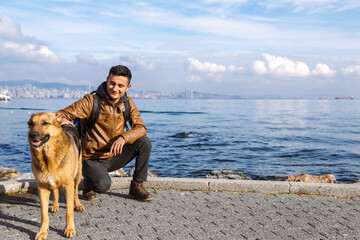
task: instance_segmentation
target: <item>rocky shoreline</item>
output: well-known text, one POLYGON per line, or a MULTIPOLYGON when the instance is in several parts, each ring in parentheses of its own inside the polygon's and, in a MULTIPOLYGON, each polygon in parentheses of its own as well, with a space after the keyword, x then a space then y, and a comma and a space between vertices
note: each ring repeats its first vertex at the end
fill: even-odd
MULTIPOLYGON (((209 172, 205 177, 207 179, 219 179, 240 180, 254 180, 240 172, 228 169, 223 170, 214 170, 209 172)), ((15 169, 3 167, 0 167, 0 181, 15 181, 34 180, 34 175, 31 173, 20 173, 15 169)), ((133 176, 134 168, 131 168, 127 174, 123 169, 116 170, 108 173, 112 177, 129 177, 133 176)), ((285 177, 278 177, 276 178, 272 178, 268 180, 263 181, 290 181, 285 177)), ((148 173, 148 177, 158 177, 157 174, 149 170, 148 173)), ((353 181, 353 183, 360 183, 360 179, 353 181)))

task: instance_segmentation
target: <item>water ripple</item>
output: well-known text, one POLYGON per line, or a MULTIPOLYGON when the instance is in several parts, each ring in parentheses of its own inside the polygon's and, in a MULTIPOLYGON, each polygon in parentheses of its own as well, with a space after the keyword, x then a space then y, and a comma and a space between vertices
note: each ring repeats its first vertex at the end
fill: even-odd
MULTIPOLYGON (((360 149, 360 128, 357 101, 350 102, 302 100, 200 100, 147 100, 135 99, 136 103, 148 128, 148 136, 152 142, 152 152, 149 164, 151 170, 164 177, 192 177, 203 178, 209 170, 231 169, 240 171, 254 179, 267 179, 271 176, 279 177, 306 173, 311 175, 334 174, 339 182, 350 182, 360 178, 360 149)), ((0 119, 2 119, 2 131, 0 131, 0 166, 13 167, 22 172, 30 172, 32 167, 27 139, 27 122, 32 111, 56 111, 70 104, 73 100, 58 99, 54 100, 16 99, 0 107, 0 119)), ((130 163, 126 168, 130 168, 134 164, 130 163)))

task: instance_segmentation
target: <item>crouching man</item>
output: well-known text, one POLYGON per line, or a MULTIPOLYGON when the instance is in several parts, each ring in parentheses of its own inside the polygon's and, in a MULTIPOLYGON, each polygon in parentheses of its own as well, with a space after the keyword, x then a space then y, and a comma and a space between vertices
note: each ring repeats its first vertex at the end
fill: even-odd
MULTIPOLYGON (((142 183, 147 180, 148 164, 151 151, 151 142, 146 136, 147 130, 138 110, 131 97, 126 97, 126 92, 131 86, 130 82, 132 76, 130 71, 126 66, 118 65, 111 68, 105 82, 102 83, 95 92, 96 96, 93 94, 88 94, 71 105, 59 111, 63 118, 63 125, 68 124, 73 125, 71 122, 77 119, 88 119, 92 113, 95 96, 99 98, 99 117, 93 126, 89 129, 85 130, 83 141, 83 173, 84 179, 83 198, 88 201, 96 201, 96 193, 104 193, 111 187, 111 179, 108 173, 123 167, 135 158, 135 169, 129 192, 129 198, 135 199, 141 201, 150 201, 154 199, 152 195, 145 190, 142 183), (129 108, 129 121, 131 128, 125 132, 124 129, 125 123, 124 119, 126 108, 129 108)), ((86 125, 85 120, 82 120, 82 126, 86 125)))

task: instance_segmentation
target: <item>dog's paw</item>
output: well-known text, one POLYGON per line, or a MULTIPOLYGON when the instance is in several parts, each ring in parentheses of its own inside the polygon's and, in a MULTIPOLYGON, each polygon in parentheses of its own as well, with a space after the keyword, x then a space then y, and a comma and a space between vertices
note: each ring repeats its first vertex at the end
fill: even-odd
POLYGON ((59 205, 53 205, 50 209, 51 212, 54 213, 59 211, 59 205))
POLYGON ((76 232, 75 228, 66 228, 64 232, 64 234, 67 238, 74 237, 76 234, 76 232))
POLYGON ((37 234, 35 238, 37 240, 43 240, 47 238, 48 232, 41 232, 37 233, 37 234))
POLYGON ((81 212, 85 211, 85 209, 81 204, 75 207, 75 211, 81 212))

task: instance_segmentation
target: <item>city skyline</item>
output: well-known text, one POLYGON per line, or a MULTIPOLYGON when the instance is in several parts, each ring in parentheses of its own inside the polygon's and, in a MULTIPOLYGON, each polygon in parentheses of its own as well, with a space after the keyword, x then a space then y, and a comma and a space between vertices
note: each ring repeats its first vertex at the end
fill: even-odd
MULTIPOLYGON (((80 85, 72 85, 54 82, 48 83, 43 83, 31 80, 25 81, 17 81, 22 84, 16 84, 16 82, 10 82, 11 86, 7 87, 9 82, 0 81, 0 92, 5 92, 9 93, 11 98, 53 98, 80 99, 86 94, 96 90, 87 85, 82 86, 80 85)), ((135 89, 131 89, 127 91, 128 96, 135 98, 148 99, 320 99, 324 100, 339 99, 355 99, 355 96, 326 96, 322 95, 310 96, 299 96, 293 97, 289 96, 267 95, 230 95, 214 93, 200 92, 193 89, 186 88, 182 91, 172 92, 167 92, 154 90, 135 89)))
POLYGON ((73 84, 79 83, 95 85, 105 80, 111 66, 121 64, 128 66, 133 73, 132 88, 150 90, 155 89, 166 92, 174 92, 186 88, 228 95, 274 95, 285 96, 360 95, 360 28, 358 24, 360 17, 360 2, 353 0, 292 0, 225 0, 165 1, 161 0, 141 1, 113 1, 100 2, 92 0, 20 1, 3 0, 0 8, 0 80, 36 79, 43 82, 55 81, 73 84))

